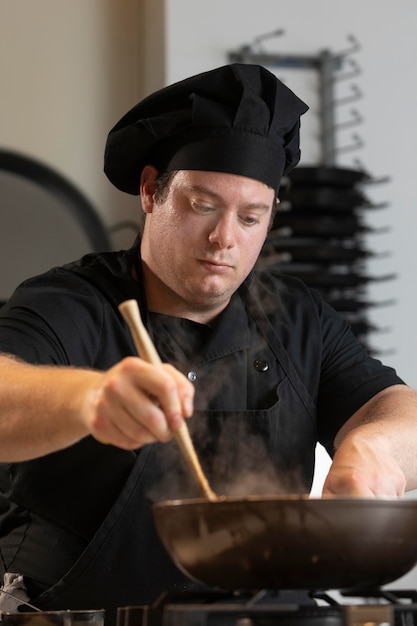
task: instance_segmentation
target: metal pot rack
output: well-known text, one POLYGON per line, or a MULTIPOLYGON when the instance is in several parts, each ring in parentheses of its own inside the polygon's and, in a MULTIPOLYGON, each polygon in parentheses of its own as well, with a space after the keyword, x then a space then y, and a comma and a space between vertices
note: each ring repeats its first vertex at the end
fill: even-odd
POLYGON ((337 160, 342 153, 359 149, 365 144, 356 129, 363 122, 362 117, 356 109, 351 109, 347 120, 336 122, 336 108, 355 104, 363 95, 353 80, 360 74, 360 67, 352 57, 361 49, 356 39, 349 35, 347 49, 334 53, 327 49, 320 51, 316 55, 273 53, 263 50, 264 40, 284 34, 281 29, 254 39, 252 43, 228 54, 229 62, 257 64, 270 68, 313 70, 318 76, 320 130, 319 135, 321 157, 318 163, 306 170, 341 172, 358 171, 360 181, 348 184, 317 183, 312 186, 301 178, 303 167, 299 166, 282 183, 280 194, 281 204, 259 262, 260 267, 276 266, 282 273, 297 275, 308 285, 318 290, 350 324, 354 332, 370 353, 382 354, 368 345, 369 335, 376 332, 386 332, 390 329, 377 327, 368 320, 369 308, 391 305, 394 301, 371 302, 365 293, 369 282, 392 280, 396 275, 370 276, 366 274, 366 259, 374 255, 365 245, 366 234, 377 230, 368 227, 363 219, 364 211, 387 207, 387 203, 374 204, 362 192, 369 185, 389 182, 389 177, 374 178, 367 174, 359 159, 355 159, 355 170, 348 170, 338 167, 337 160), (339 206, 323 206, 318 199, 318 193, 339 196, 339 206), (346 130, 354 130, 345 146, 337 146, 337 134, 346 130), (347 207, 342 205, 350 194, 357 194, 361 200, 347 207), (343 81, 348 81, 343 96, 339 96, 337 86, 343 81), (312 199, 309 206, 298 201, 303 194, 312 199), (343 231, 350 223, 350 232, 343 231), (301 237, 307 241, 304 248, 301 237))
POLYGON ((360 74, 360 69, 358 65, 350 56, 360 50, 359 44, 353 36, 349 36, 350 47, 343 51, 335 54, 326 49, 321 51, 316 55, 283 54, 262 52, 259 48, 263 40, 284 34, 282 30, 280 30, 255 38, 252 44, 242 46, 239 50, 229 52, 229 62, 256 64, 273 68, 300 69, 310 69, 318 73, 319 81, 321 136, 322 156, 321 165, 334 166, 338 152, 359 148, 363 144, 360 136, 356 134, 352 135, 353 144, 337 150, 335 138, 337 130, 343 127, 353 127, 361 123, 361 117, 356 110, 351 110, 351 119, 341 125, 335 123, 335 107, 342 104, 350 104, 361 98, 362 95, 357 85, 353 84, 351 88, 351 93, 342 99, 337 100, 335 92, 335 76, 348 62, 350 69, 346 72, 337 74, 337 81, 350 80, 360 74))

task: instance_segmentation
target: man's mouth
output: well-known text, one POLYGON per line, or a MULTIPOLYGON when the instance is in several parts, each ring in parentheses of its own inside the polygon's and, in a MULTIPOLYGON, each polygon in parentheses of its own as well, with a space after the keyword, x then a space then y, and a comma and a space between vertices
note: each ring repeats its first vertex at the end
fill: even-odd
POLYGON ((200 263, 208 270, 215 273, 221 273, 226 272, 231 269, 232 265, 226 261, 210 259, 200 259, 200 263))

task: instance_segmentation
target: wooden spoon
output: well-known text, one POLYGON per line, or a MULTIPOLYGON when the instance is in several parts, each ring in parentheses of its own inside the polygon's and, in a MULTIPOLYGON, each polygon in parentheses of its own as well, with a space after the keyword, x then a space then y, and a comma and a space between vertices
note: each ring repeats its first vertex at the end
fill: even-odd
MULTIPOLYGON (((141 318, 137 301, 132 299, 122 302, 118 307, 129 327, 138 353, 144 360, 155 365, 162 365, 162 362, 143 323, 141 318)), ((181 427, 173 432, 173 434, 188 465, 193 473, 202 494, 206 498, 211 501, 215 501, 218 499, 216 495, 212 490, 203 472, 188 430, 185 420, 183 420, 181 427)))

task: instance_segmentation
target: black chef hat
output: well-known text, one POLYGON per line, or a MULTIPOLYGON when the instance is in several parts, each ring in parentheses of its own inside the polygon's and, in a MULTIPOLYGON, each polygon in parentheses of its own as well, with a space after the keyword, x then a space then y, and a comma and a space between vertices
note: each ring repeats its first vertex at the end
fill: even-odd
POLYGON ((281 177, 292 169, 300 160, 299 139, 300 117, 309 108, 273 74, 261 66, 245 64, 231 64, 189 78, 157 91, 140 102, 125 115, 109 133, 106 146, 104 171, 112 183, 121 190, 131 194, 138 195, 140 174, 145 165, 152 164, 161 172, 181 169, 226 172, 257 179, 278 191, 281 177))

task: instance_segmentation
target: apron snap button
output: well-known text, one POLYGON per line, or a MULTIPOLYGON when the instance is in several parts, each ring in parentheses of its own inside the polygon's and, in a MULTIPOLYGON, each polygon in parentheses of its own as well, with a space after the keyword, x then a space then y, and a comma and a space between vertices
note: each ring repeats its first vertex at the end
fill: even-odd
POLYGON ((197 373, 194 371, 189 371, 187 375, 187 378, 192 382, 194 382, 197 378, 197 373))
POLYGON ((266 372, 269 368, 269 363, 266 361, 258 359, 257 358, 254 362, 254 366, 257 371, 260 372, 266 372))

